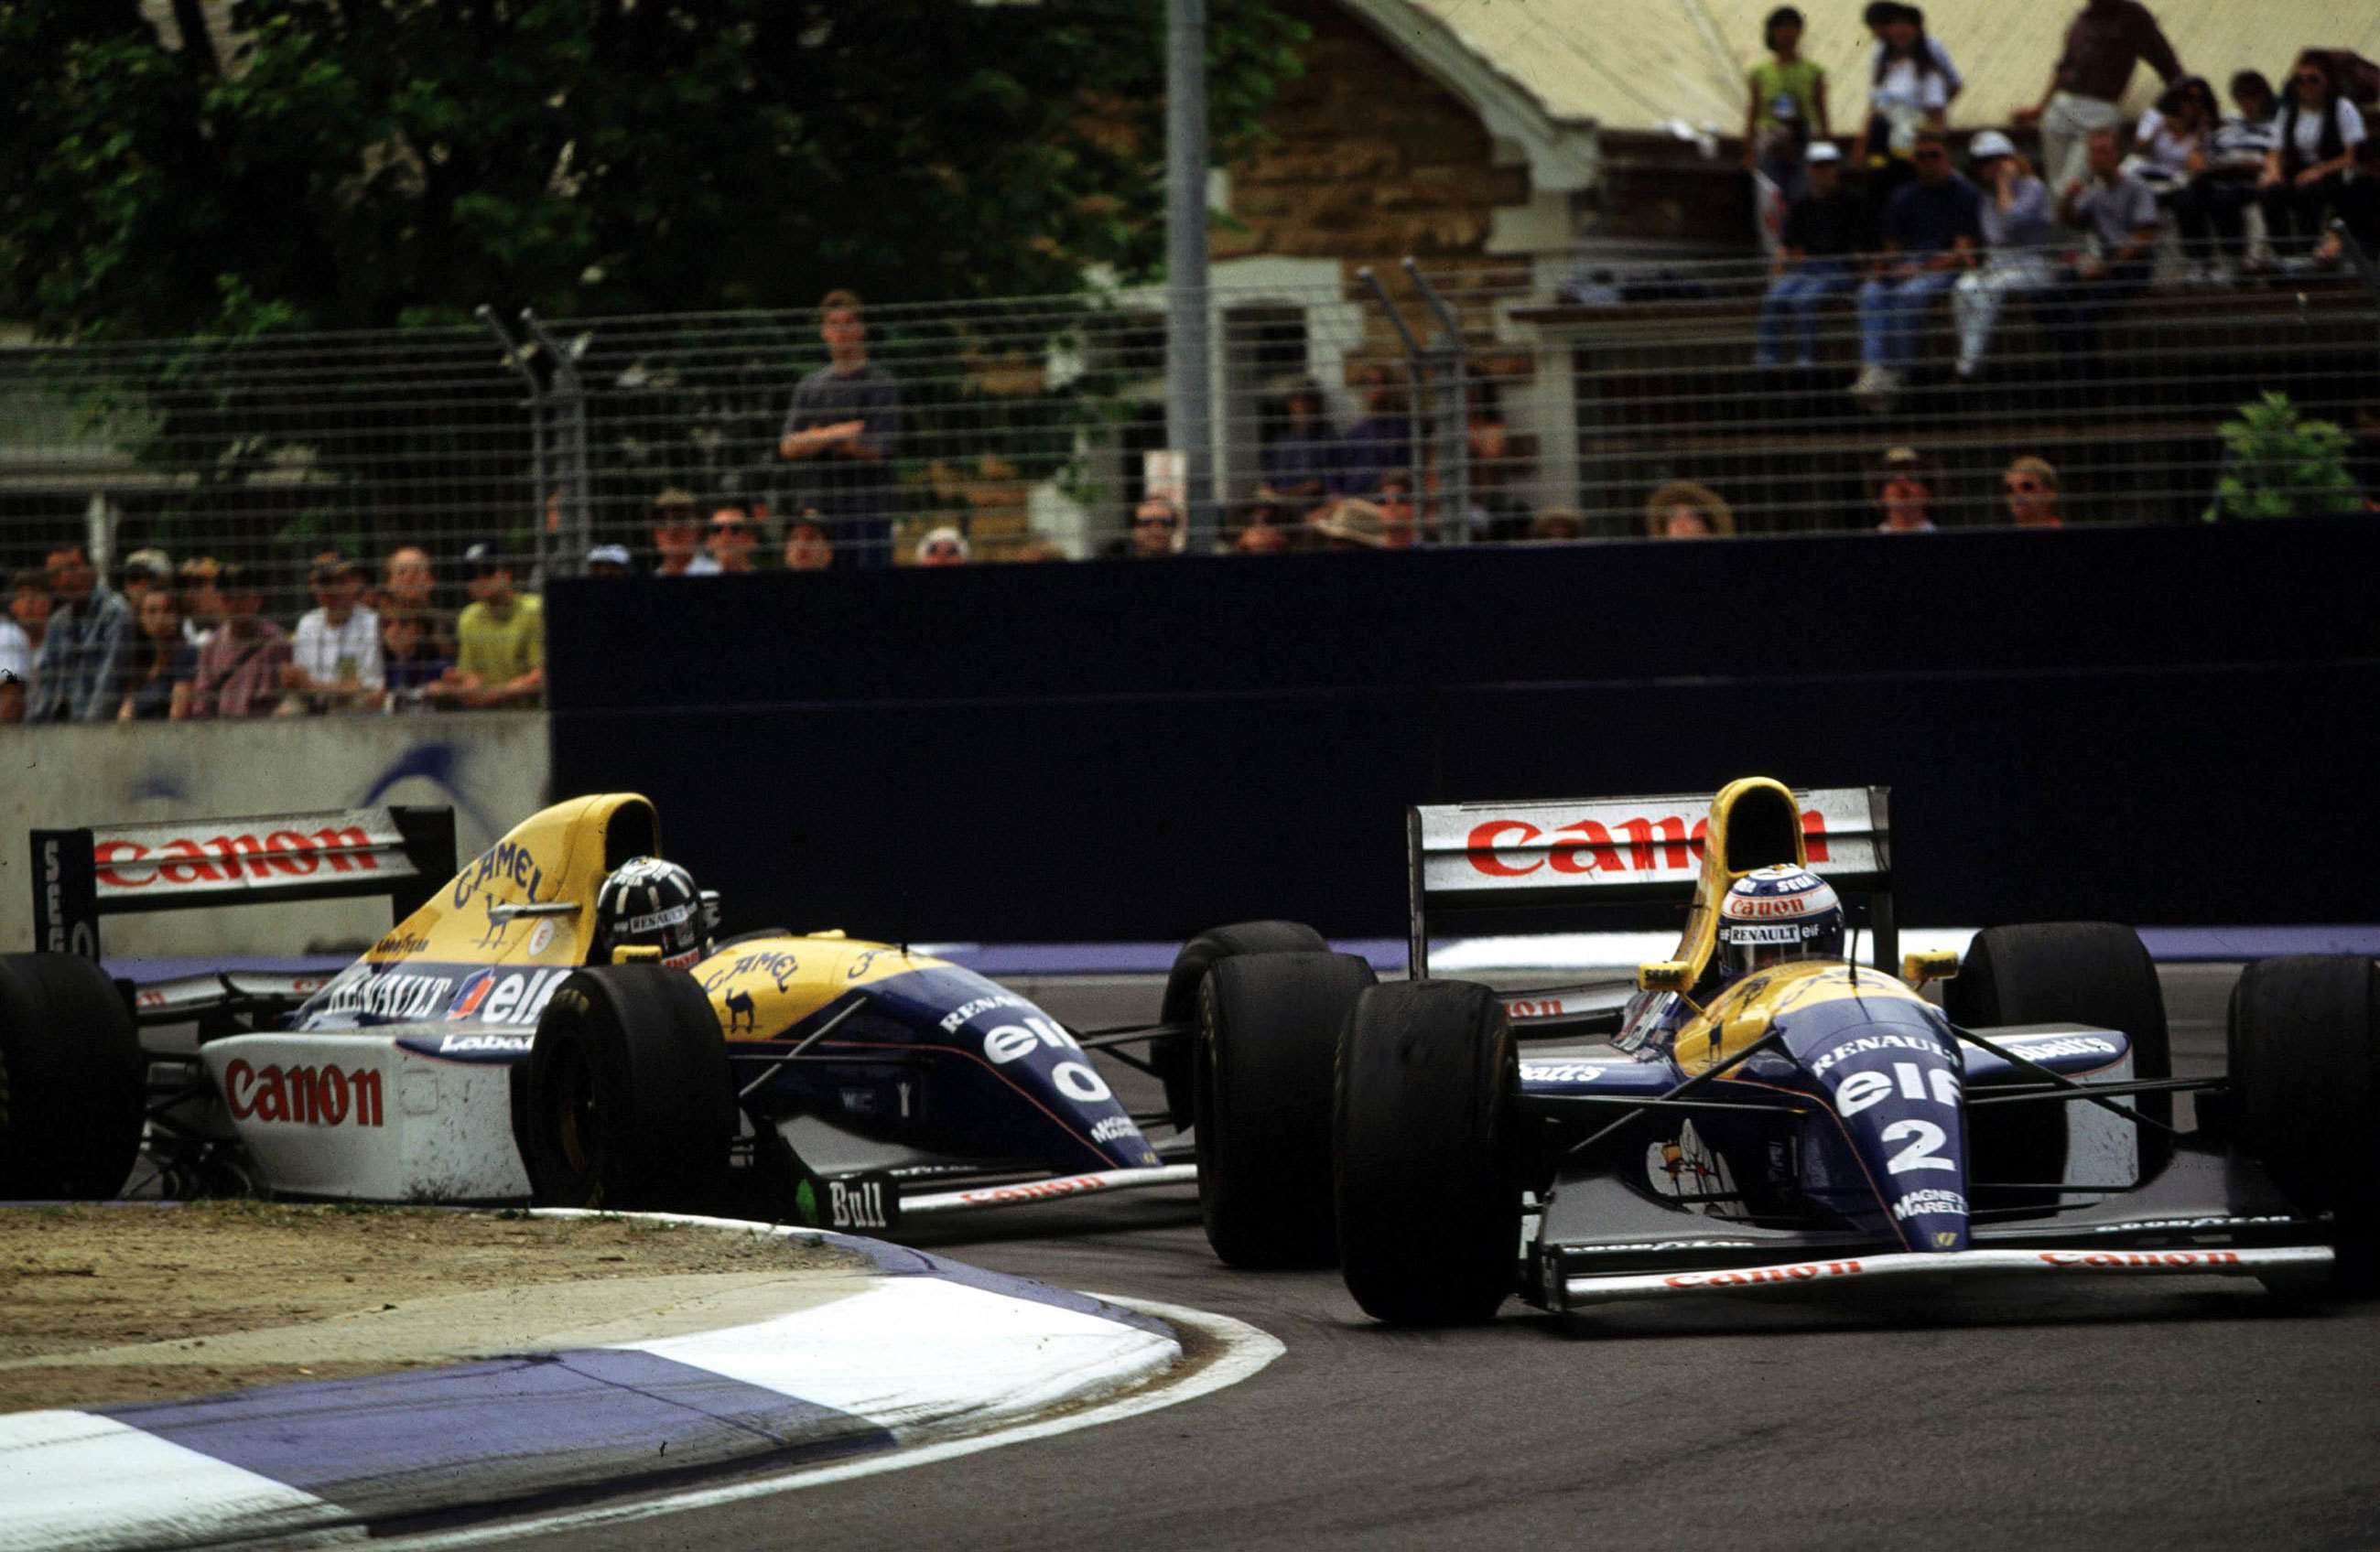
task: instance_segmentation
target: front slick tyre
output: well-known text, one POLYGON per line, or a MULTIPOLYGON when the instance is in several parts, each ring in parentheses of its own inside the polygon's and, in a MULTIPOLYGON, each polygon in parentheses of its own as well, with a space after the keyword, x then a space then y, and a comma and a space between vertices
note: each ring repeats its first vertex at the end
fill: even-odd
POLYGON ((2338 1261, 2331 1291, 2355 1297, 2380 1295, 2380 965, 2358 955, 2293 955, 2251 964, 2231 999, 2228 1029, 2228 1073, 2235 1098, 2240 1149, 2261 1163, 2301 1206, 2332 1213, 2338 1261))
POLYGON ((1516 1049, 1504 1005, 1488 988, 1464 982, 1427 981, 1376 986, 1357 999, 1339 1047, 1334 1127, 1334 1160, 1342 1266, 1347 1287, 1365 1312, 1384 1322, 1408 1326, 1451 1326, 1488 1321, 1516 1286, 1519 1223, 1511 1097, 1517 1088, 1516 1049))
POLYGON ((515 1073, 516 1127, 537 1204, 628 1210, 708 1211, 722 1200, 735 1118, 723 1038, 707 996, 686 973, 649 964, 618 964, 577 971, 558 988, 540 1019, 530 1056, 515 1073))
POLYGON ((1201 988, 1194 1072, 1196 1158, 1202 1217, 1210 1243, 1224 1263, 1248 1270, 1329 1266, 1336 1257, 1330 1156, 1335 1053, 1342 1025, 1358 996, 1376 982, 1369 964, 1358 956, 1326 952, 1263 952, 1228 957, 1213 964, 1201 988))

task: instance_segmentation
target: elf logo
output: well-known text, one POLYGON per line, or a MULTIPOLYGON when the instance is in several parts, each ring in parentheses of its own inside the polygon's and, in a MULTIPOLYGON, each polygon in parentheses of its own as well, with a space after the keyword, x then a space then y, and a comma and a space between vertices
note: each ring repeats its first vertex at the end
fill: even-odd
POLYGON ((505 1025, 534 1025, 555 991, 573 971, 568 967, 529 970, 481 970, 467 978, 447 1012, 448 1020, 505 1025))

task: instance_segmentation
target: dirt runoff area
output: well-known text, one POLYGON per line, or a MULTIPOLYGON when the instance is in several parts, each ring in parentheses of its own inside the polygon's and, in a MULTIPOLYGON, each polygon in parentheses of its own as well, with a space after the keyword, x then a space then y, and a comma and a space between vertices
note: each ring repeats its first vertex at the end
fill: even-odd
POLYGON ((413 1369, 502 1353, 635 1340, 728 1324, 841 1297, 861 1287, 865 1262, 847 1251, 795 1238, 616 1219, 551 1219, 507 1212, 229 1203, 0 1208, 0 1412, 179 1399, 258 1386, 413 1369))

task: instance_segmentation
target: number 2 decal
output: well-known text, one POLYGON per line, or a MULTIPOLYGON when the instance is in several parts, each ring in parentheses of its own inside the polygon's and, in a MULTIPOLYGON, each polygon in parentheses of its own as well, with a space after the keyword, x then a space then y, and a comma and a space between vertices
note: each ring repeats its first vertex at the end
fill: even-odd
POLYGON ((1880 1134, 1883 1142, 1891 1143, 1905 1138, 1914 1138, 1912 1142, 1888 1161, 1888 1170, 1892 1173, 1922 1170, 1956 1170, 1955 1160, 1941 1157, 1936 1152, 1948 1138, 1944 1129, 1933 1123, 1916 1120, 1902 1120, 1884 1128, 1880 1134))

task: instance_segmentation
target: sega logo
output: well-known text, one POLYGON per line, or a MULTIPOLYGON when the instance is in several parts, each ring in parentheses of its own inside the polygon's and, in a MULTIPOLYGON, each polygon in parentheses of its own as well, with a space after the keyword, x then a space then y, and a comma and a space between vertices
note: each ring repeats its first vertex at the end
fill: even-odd
POLYGON ((528 971, 480 970, 466 980, 447 1011, 447 1020, 504 1025, 534 1025, 557 988, 573 971, 568 967, 528 971))

